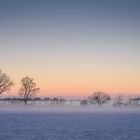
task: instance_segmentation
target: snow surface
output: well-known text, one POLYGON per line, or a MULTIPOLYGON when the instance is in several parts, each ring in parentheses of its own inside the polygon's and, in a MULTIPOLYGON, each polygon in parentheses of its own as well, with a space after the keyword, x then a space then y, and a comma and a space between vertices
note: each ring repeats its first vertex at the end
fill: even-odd
POLYGON ((36 110, 37 111, 17 111, 1 110, 0 113, 0 140, 140 140, 140 111, 136 110, 137 111, 107 111, 109 112, 103 111, 85 112, 79 111, 75 112, 63 111, 58 112, 56 111, 50 112, 52 111, 44 111, 40 112, 36 110))

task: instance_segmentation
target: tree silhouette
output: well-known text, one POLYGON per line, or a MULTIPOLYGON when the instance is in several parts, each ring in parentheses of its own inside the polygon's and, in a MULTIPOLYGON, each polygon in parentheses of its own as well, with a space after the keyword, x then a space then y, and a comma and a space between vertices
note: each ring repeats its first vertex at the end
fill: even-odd
POLYGON ((90 103, 95 104, 99 104, 97 105, 101 106, 111 100, 110 96, 104 92, 100 91, 96 91, 98 92, 94 92, 93 95, 89 96, 89 99, 90 103))
POLYGON ((8 75, 4 73, 0 70, 0 94, 4 93, 10 90, 11 86, 13 86, 14 85, 12 81, 11 81, 9 76, 8 75))
POLYGON ((21 81, 22 88, 21 86, 19 93, 19 94, 24 102, 26 104, 28 100, 29 100, 36 96, 36 93, 39 92, 40 89, 38 88, 36 88, 36 82, 35 84, 34 79, 31 78, 27 76, 28 77, 24 77, 21 81))

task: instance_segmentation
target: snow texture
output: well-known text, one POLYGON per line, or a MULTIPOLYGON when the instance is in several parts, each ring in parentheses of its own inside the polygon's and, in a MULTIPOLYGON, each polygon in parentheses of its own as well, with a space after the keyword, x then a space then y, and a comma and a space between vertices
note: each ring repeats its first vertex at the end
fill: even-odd
POLYGON ((0 127, 1 125, 0 134, 0 140, 140 140, 140 112, 107 112, 109 113, 101 112, 83 112, 85 113, 79 112, 22 112, 10 111, 12 112, 6 111, 0 111, 0 127))

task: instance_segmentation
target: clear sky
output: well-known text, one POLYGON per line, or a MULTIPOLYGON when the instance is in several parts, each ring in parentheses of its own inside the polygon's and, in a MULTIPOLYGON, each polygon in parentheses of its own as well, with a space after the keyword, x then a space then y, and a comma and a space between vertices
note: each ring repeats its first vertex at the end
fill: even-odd
POLYGON ((133 94, 140 93, 140 0, 0 0, 0 68, 10 76, 16 84, 11 92, 16 93, 18 90, 21 78, 27 75, 33 77, 41 89, 40 95, 51 96, 89 96, 93 91, 100 90, 113 94, 120 93, 129 94, 129 93, 133 94))

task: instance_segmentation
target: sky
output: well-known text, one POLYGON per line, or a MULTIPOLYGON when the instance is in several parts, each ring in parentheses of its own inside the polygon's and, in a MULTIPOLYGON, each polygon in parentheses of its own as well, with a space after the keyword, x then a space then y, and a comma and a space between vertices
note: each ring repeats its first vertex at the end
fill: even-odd
POLYGON ((8 74, 15 84, 11 92, 13 95, 17 93, 20 86, 20 79, 27 75, 33 78, 41 90, 39 95, 43 96, 84 97, 88 96, 97 90, 106 92, 112 95, 119 94, 140 94, 140 7, 140 0, 11 0, 0 0, 0 69, 8 74))

